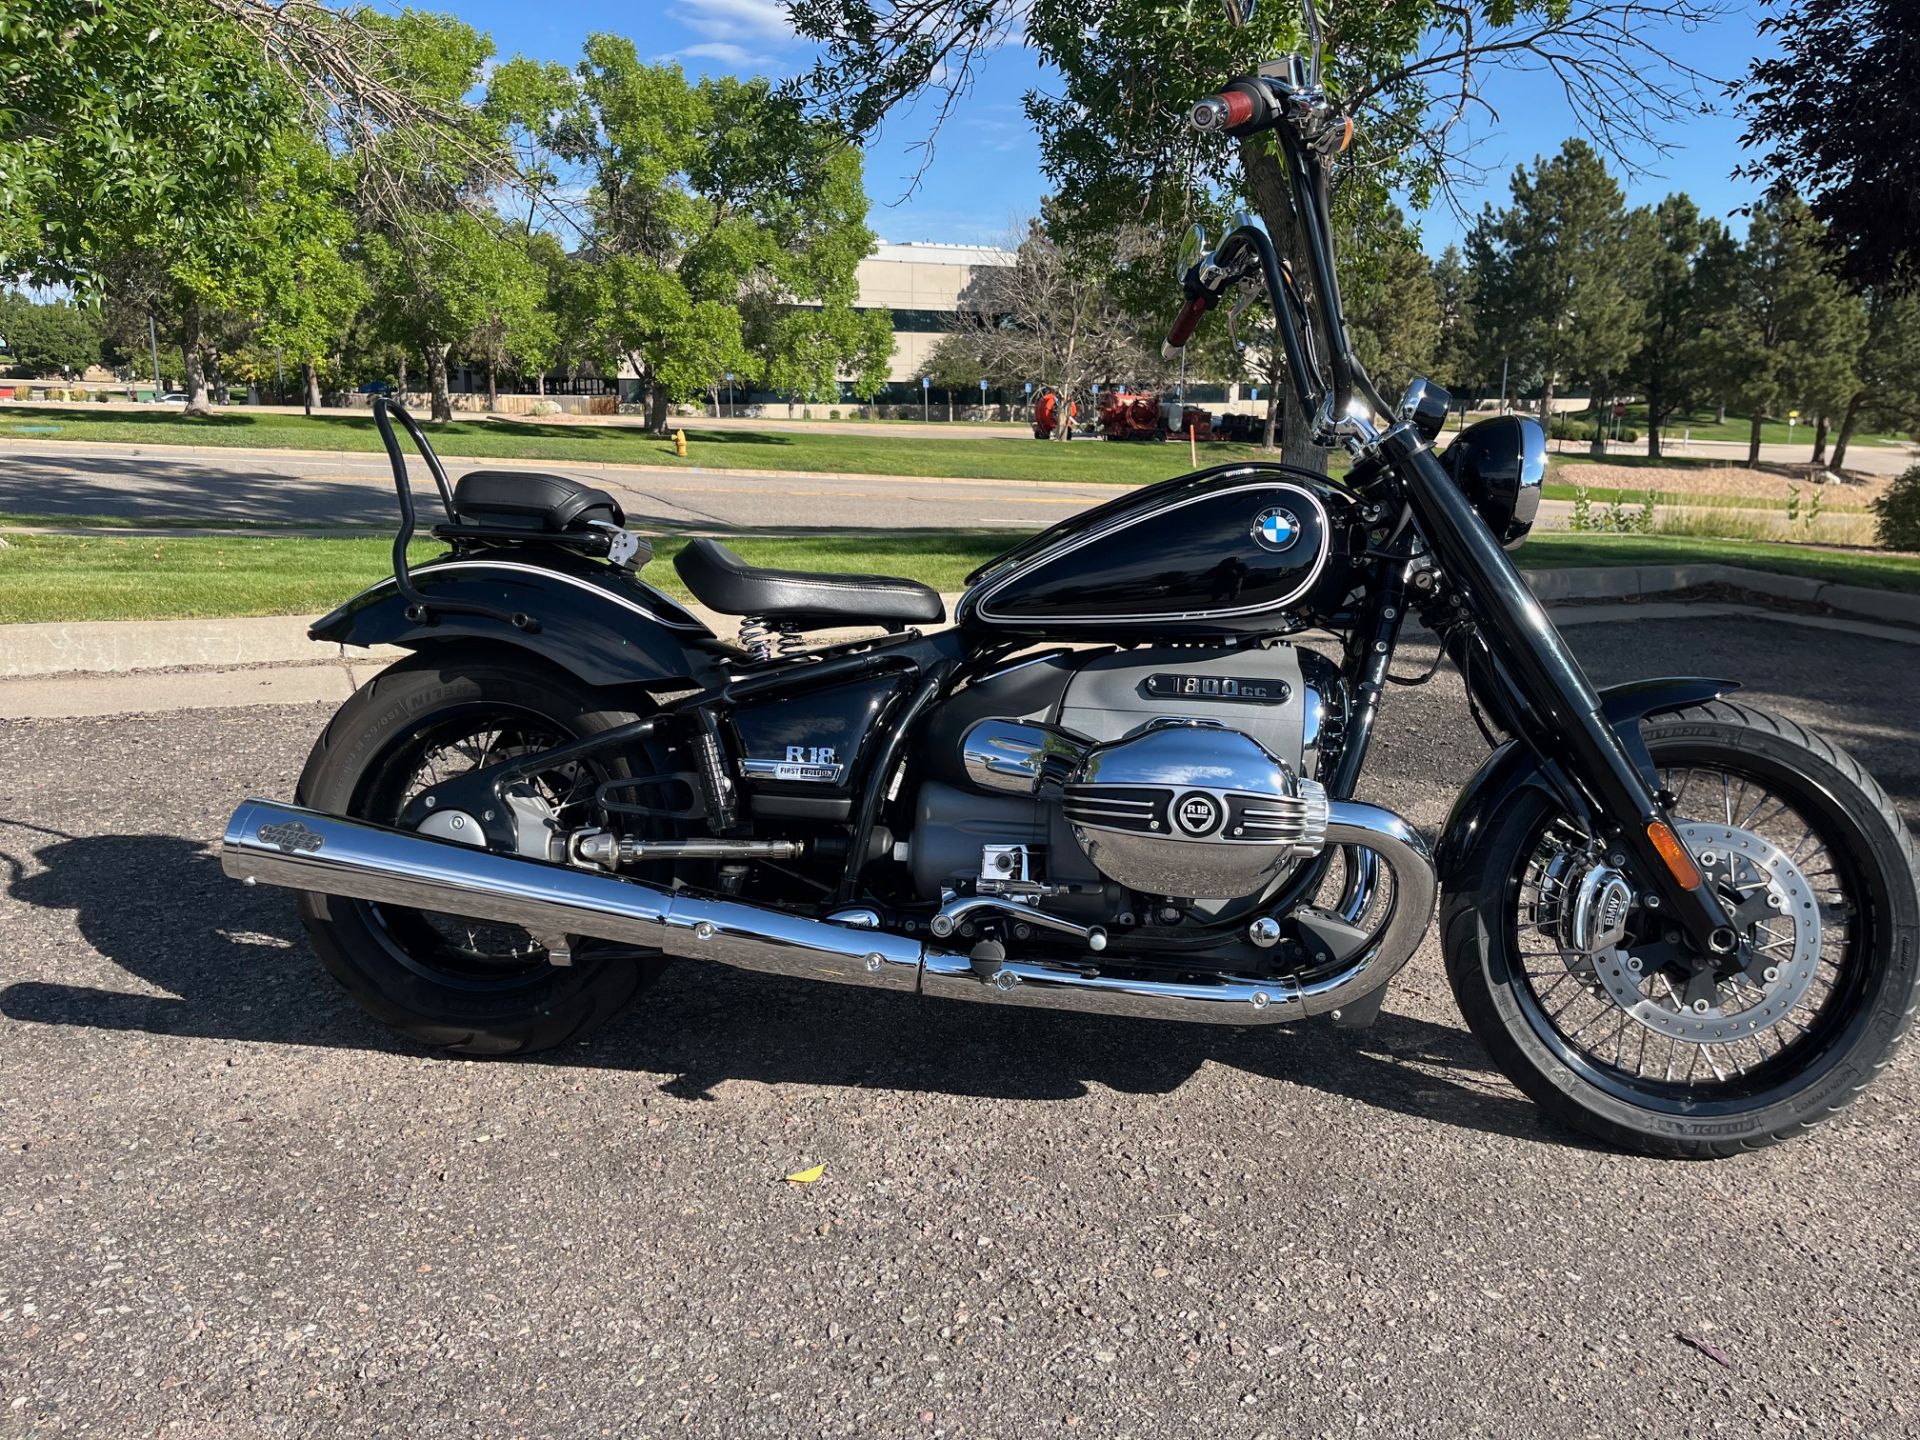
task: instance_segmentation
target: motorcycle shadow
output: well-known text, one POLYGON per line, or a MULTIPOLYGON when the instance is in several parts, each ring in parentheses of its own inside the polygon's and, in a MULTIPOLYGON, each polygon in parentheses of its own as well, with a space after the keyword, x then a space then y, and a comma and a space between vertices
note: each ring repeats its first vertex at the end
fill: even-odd
MULTIPOLYGON (((1550 1126, 1497 1076, 1466 1029, 1388 1012, 1369 1030, 1341 1032, 1323 1024, 1248 1029, 1067 1014, 988 1003, 945 1001, 770 977, 683 962, 593 1040, 522 1063, 619 1069, 667 1076, 660 1089, 678 1098, 710 1100, 727 1081, 913 1091, 995 1099, 1072 1101, 1098 1086, 1128 1094, 1169 1094, 1209 1062, 1389 1111, 1488 1133, 1555 1144, 1580 1143, 1550 1126)), ((284 891, 232 883, 207 847, 183 837, 153 834, 61 839, 38 850, 34 874, 6 855, 12 899, 47 912, 70 911, 72 927, 94 951, 160 994, 25 980, 0 989, 0 1014, 21 1023, 407 1054, 417 1050, 361 1014, 319 969, 284 891)))

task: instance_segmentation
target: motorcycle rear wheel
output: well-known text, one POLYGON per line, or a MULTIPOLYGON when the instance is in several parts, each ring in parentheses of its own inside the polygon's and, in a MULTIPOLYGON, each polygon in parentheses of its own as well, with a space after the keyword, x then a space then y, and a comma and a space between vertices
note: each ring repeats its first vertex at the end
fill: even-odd
MULTIPOLYGON (((516 927, 302 891, 298 909, 320 961, 367 1014, 427 1047, 470 1056, 520 1056, 579 1040, 623 1010, 667 965, 658 954, 618 950, 598 942, 575 946, 570 965, 553 965, 544 948, 516 927)), ((629 712, 605 710, 593 692, 558 670, 510 654, 464 648, 403 659, 360 688, 334 716, 313 747, 295 796, 304 806, 385 825, 396 824, 404 801, 423 784, 482 763, 592 734, 637 718, 629 712)), ((583 787, 610 774, 588 773, 537 778, 556 800, 579 806, 559 793, 577 778, 583 787)))
MULTIPOLYGON (((1676 818, 1771 858, 1778 885, 1805 884, 1817 900, 1805 956, 1779 895, 1750 933, 1777 948, 1760 984, 1729 976, 1711 1000, 1680 993, 1660 968, 1658 924, 1643 908, 1633 938, 1591 962, 1569 952, 1547 931, 1542 856, 1582 839, 1544 792, 1530 791, 1492 826, 1443 902, 1440 924, 1448 974, 1463 1016, 1501 1070, 1552 1118, 1621 1148, 1664 1157, 1717 1158, 1791 1139, 1831 1116, 1854 1098, 1890 1060, 1912 1023, 1920 977, 1920 908, 1911 838, 1888 796, 1846 752, 1792 722, 1752 707, 1716 702, 1648 720, 1641 729, 1664 786, 1677 794, 1676 818)), ((1764 869, 1746 866, 1749 888, 1728 893, 1767 901, 1764 869)))

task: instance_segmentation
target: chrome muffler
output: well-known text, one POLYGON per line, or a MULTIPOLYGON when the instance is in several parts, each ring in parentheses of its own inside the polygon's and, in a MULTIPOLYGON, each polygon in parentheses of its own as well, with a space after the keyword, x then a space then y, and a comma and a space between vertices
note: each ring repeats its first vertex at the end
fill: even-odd
POLYGON ((1197 974, 1178 981, 1127 972, 1119 956, 1066 964, 1008 961, 989 967, 884 930, 811 919, 741 902, 662 889, 637 880, 561 866, 256 798, 242 802, 228 823, 220 852, 223 871, 239 880, 519 925, 556 954, 565 954, 567 936, 588 936, 763 973, 1095 1013, 1233 1024, 1279 1023, 1335 1011, 1386 984, 1412 954, 1428 926, 1436 891, 1432 862, 1418 834, 1398 816, 1375 807, 1337 802, 1332 806, 1327 843, 1360 845, 1383 857, 1395 872, 1394 910, 1369 945, 1338 975, 1304 987, 1289 979, 1197 974))

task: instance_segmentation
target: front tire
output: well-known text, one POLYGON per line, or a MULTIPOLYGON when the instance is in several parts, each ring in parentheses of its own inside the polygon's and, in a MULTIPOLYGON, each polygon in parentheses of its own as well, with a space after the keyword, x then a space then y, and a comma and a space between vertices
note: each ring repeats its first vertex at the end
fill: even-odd
MULTIPOLYGON (((1658 968, 1657 921, 1642 909, 1637 934, 1609 954, 1633 968, 1622 991, 1622 972, 1568 954, 1538 921, 1550 889, 1539 858, 1567 825, 1551 798, 1533 789, 1505 808, 1442 901, 1441 926, 1448 976, 1465 1020, 1503 1072, 1554 1119, 1624 1149, 1668 1157, 1713 1158, 1770 1145, 1805 1132, 1850 1102, 1888 1063, 1912 1023, 1919 980, 1920 909, 1912 841, 1888 796, 1847 753, 1794 723, 1750 707, 1717 702, 1644 721, 1641 731, 1666 788, 1681 784, 1675 822, 1693 818, 1772 857, 1776 872, 1804 882, 1817 895, 1817 987, 1805 973, 1798 998, 1769 991, 1803 961, 1780 951, 1762 986, 1729 979, 1729 997, 1706 1002, 1724 1030, 1696 1020, 1658 968), (1739 1035, 1683 1047, 1675 1032, 1739 1035), (1686 793, 1696 775, 1719 776, 1719 790, 1686 793), (1780 862, 1792 847, 1810 872, 1780 862)), ((1754 925, 1775 946, 1799 944, 1768 927, 1787 924, 1783 906, 1754 925)))
MULTIPOLYGON (((558 966, 523 932, 325 894, 300 892, 298 910, 321 962, 366 1013, 427 1047, 465 1055, 504 1056, 534 1053, 582 1038, 626 1007, 666 966, 656 954, 576 946, 571 965, 558 966)), ((498 731, 499 742, 531 750, 601 731, 637 718, 629 712, 604 709, 593 692, 562 672, 516 656, 462 648, 400 661, 360 688, 334 716, 313 747, 296 792, 298 804, 383 825, 395 824, 407 790, 442 751, 460 749, 461 737, 498 731)))

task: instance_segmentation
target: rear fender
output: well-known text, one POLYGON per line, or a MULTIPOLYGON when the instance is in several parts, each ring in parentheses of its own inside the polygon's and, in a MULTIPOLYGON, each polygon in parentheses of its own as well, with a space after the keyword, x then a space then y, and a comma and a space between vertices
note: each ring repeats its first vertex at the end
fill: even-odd
POLYGON ((416 587, 429 603, 425 618, 414 616, 391 578, 375 584, 318 621, 308 632, 314 640, 359 646, 389 645, 416 650, 451 641, 488 641, 524 650, 598 688, 696 677, 713 666, 713 632, 675 601, 622 571, 603 566, 564 569, 523 560, 465 558, 430 564, 410 570, 416 587), (502 612, 499 616, 431 608, 435 599, 471 602, 502 612))
MULTIPOLYGON (((1443 887, 1450 885, 1499 812, 1525 789, 1540 789, 1558 798, 1558 791, 1543 772, 1538 756, 1520 740, 1509 740, 1496 748, 1458 795, 1435 853, 1436 869, 1443 887)), ((1652 781, 1653 765, 1639 727, 1643 719, 1700 704, 1739 688, 1738 682, 1696 677, 1649 679, 1609 687, 1599 692, 1602 712, 1637 765, 1652 781)))

